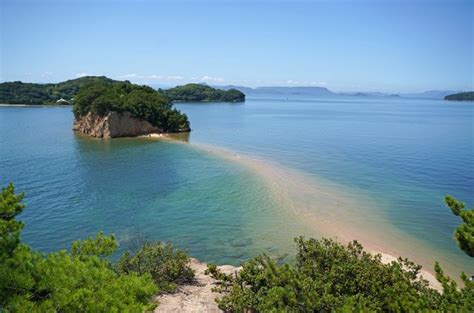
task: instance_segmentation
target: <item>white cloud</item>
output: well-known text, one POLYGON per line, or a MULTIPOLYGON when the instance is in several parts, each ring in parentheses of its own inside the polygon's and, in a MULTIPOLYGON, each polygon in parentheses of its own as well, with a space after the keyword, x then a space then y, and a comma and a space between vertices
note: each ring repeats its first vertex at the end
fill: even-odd
POLYGON ((149 79, 162 80, 164 77, 161 75, 160 75, 153 74, 146 77, 149 79))
POLYGON ((49 71, 46 71, 42 73, 41 76, 42 77, 49 77, 53 75, 53 73, 49 71))
POLYGON ((200 78, 201 81, 208 82, 217 83, 226 81, 223 78, 219 77, 214 77, 206 75, 200 78))
POLYGON ((126 74, 118 76, 118 78, 125 79, 135 78, 139 78, 139 75, 133 73, 131 74, 126 74))
POLYGON ((313 86, 327 86, 328 84, 327 82, 323 81, 316 82, 315 81, 308 83, 313 86))
POLYGON ((126 74, 118 76, 118 78, 123 79, 133 79, 148 80, 169 81, 182 80, 185 78, 179 75, 174 75, 166 76, 154 74, 148 75, 144 75, 132 73, 130 74, 126 74))
POLYGON ((167 76, 166 79, 169 80, 183 80, 184 78, 184 77, 177 75, 173 75, 175 76, 167 76))
POLYGON ((76 74, 77 79, 78 78, 86 76, 95 76, 94 74, 86 73, 82 72, 84 73, 80 73, 76 74))

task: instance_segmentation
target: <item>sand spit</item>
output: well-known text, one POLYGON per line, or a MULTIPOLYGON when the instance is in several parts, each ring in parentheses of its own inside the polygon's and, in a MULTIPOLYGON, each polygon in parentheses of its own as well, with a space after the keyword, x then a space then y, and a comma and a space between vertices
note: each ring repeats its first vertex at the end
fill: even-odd
POLYGON ((455 264, 445 255, 398 229, 394 226, 372 200, 362 197, 362 192, 342 187, 327 181, 316 179, 298 171, 286 168, 267 160, 263 160, 225 149, 204 145, 192 145, 198 148, 227 160, 239 163, 251 169, 267 183, 272 197, 276 198, 281 207, 274 209, 287 211, 289 220, 294 225, 300 225, 302 235, 317 237, 332 237, 345 244, 353 240, 358 240, 366 250, 376 254, 380 253, 386 260, 395 260, 397 255, 409 259, 423 266, 422 276, 431 282, 432 287, 439 287, 434 275, 434 261, 439 261, 445 272, 454 279, 459 281, 460 272, 464 267, 460 264, 455 264))
MULTIPOLYGON (((394 260, 401 256, 423 266, 422 273, 423 278, 429 281, 432 287, 439 290, 440 286, 435 277, 434 268, 435 260, 440 263, 444 271, 454 279, 460 282, 460 271, 465 270, 470 275, 470 269, 464 264, 458 264, 442 253, 396 228, 389 220, 383 210, 377 209, 380 205, 371 199, 363 197, 363 191, 350 189, 319 178, 314 177, 293 169, 289 169, 274 162, 223 148, 202 144, 192 143, 192 147, 226 160, 238 163, 250 169, 260 177, 267 186, 271 197, 279 203, 279 207, 273 208, 287 217, 287 222, 295 231, 299 235, 309 236, 317 238, 326 237, 333 238, 344 244, 356 239, 363 244, 364 248, 374 254, 380 253, 385 261, 394 260)), ((290 249, 286 252, 294 254, 291 236, 285 239, 290 249)), ((173 138, 157 136, 151 138, 168 140, 173 138)), ((188 140, 170 140, 175 143, 183 143, 188 140)))

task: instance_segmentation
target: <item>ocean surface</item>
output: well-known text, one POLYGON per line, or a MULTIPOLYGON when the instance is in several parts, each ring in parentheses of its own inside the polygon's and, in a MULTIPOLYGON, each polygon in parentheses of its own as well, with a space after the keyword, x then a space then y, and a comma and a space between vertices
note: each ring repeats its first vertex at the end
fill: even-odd
POLYGON ((85 238, 101 230, 117 235, 122 250, 129 248, 138 237, 170 241, 203 261, 237 264, 262 252, 282 258, 293 252, 292 238, 300 234, 320 236, 346 230, 346 236, 357 236, 359 229, 366 234, 360 238, 383 238, 384 248, 374 240, 374 246, 392 254, 403 253, 428 267, 438 259, 453 272, 462 270, 474 275, 474 263, 456 247, 452 237, 453 230, 460 222, 443 203, 444 194, 450 194, 474 207, 474 108, 473 104, 394 98, 373 98, 281 99, 270 96, 248 100, 244 103, 181 103, 176 106, 188 115, 193 131, 185 141, 128 138, 108 140, 94 139, 72 133, 72 112, 70 107, 0 107, 0 184, 14 182, 18 191, 25 191, 27 207, 20 217, 26 224, 22 239, 43 252, 68 248, 73 240, 85 238), (316 221, 326 221, 327 232, 316 223, 304 223, 313 212, 316 221))

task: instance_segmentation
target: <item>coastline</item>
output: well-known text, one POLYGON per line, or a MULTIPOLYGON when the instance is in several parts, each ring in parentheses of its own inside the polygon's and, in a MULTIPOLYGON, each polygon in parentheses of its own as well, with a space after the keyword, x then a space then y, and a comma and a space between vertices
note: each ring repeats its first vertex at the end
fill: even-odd
POLYGON ((317 237, 331 237, 344 244, 356 239, 363 245, 365 250, 374 254, 381 254, 383 262, 388 263, 401 257, 410 259, 416 263, 422 265, 421 276, 428 281, 433 288, 440 290, 441 286, 435 277, 434 266, 435 261, 439 261, 445 272, 459 283, 462 265, 454 264, 443 255, 427 246, 415 238, 403 233, 394 227, 369 199, 364 198, 348 190, 339 189, 334 186, 323 181, 316 181, 307 175, 272 162, 226 149, 202 144, 191 144, 195 148, 249 168, 266 182, 271 191, 271 197, 276 198, 281 205, 277 210, 285 210, 290 218, 289 222, 294 227, 301 227, 301 235, 317 237))
MULTIPOLYGON (((217 293, 212 290, 216 285, 216 281, 205 273, 208 264, 191 257, 189 265, 195 272, 195 282, 179 286, 176 292, 158 295, 153 299, 160 304, 154 311, 155 313, 162 312, 222 312, 218 307, 214 299, 224 295, 217 293)), ((435 277, 426 271, 422 271, 421 276, 428 281, 430 287, 442 292, 442 287, 435 277)), ((230 265, 221 265, 217 268, 226 274, 235 274, 243 268, 230 265)), ((382 254, 382 263, 387 264, 397 259, 392 256, 387 254, 382 254)))

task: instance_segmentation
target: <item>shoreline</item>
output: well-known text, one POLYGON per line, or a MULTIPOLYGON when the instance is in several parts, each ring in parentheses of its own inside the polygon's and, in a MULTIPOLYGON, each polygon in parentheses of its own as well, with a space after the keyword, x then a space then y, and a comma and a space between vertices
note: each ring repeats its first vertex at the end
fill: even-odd
POLYGON ((287 210, 292 219, 291 224, 295 222, 305 230, 310 229, 310 235, 317 238, 330 237, 344 244, 356 239, 363 245, 365 250, 373 254, 381 254, 384 261, 389 262, 398 259, 398 255, 422 265, 421 276, 428 281, 432 287, 439 290, 441 286, 435 276, 434 267, 435 259, 439 262, 446 274, 459 283, 462 264, 454 264, 446 259, 446 255, 442 255, 418 240, 398 230, 386 218, 382 212, 377 211, 374 203, 348 190, 338 190, 331 184, 325 185, 325 181, 314 181, 312 177, 293 169, 289 169, 274 162, 227 149, 203 144, 191 144, 194 148, 240 164, 250 169, 264 180, 272 192, 271 197, 277 197, 282 206, 279 210, 287 210))

